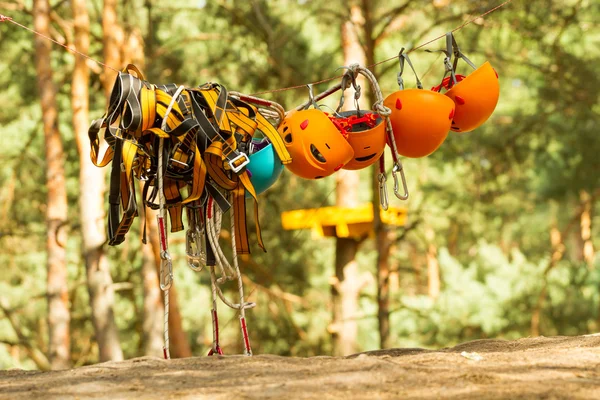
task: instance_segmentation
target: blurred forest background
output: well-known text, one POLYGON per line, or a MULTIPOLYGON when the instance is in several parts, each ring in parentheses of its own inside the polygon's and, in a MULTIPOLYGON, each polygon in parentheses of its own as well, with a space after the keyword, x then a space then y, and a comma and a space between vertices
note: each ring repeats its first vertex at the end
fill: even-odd
MULTIPOLYGON (((394 198, 392 205, 408 207, 408 219, 405 227, 389 227, 377 222, 374 236, 356 239, 318 238, 309 231, 283 231, 279 214, 287 210, 335 205, 357 205, 372 202, 373 171, 346 172, 318 181, 304 181, 285 171, 278 183, 260 198, 260 213, 267 253, 257 251, 242 263, 247 294, 259 305, 246 314, 254 352, 296 356, 343 354, 386 347, 441 347, 479 338, 514 338, 539 335, 578 335, 600 331, 600 262, 598 258, 600 215, 594 213, 600 197, 599 89, 600 85, 600 3, 590 0, 517 0, 455 33, 462 50, 478 65, 488 59, 500 75, 501 97, 495 113, 484 126, 466 135, 451 132, 442 147, 429 158, 403 159, 411 196, 405 203, 394 198)), ((90 120, 102 116, 115 73, 4 21, 0 24, 0 328, 0 368, 60 368, 147 355, 162 356, 162 300, 156 273, 156 245, 141 246, 141 216, 121 247, 105 246, 106 171, 90 165, 87 130, 90 120)), ((442 0, 347 1, 295 0, 170 0, 0 0, 0 12, 118 69, 133 61, 151 82, 196 85, 215 80, 231 90, 250 93, 303 84, 340 74, 335 68, 355 60, 367 65, 397 54, 401 47, 412 48, 498 5, 500 1, 442 0)), ((206 355, 212 339, 208 272, 196 273, 186 267, 184 233, 170 235, 175 272, 171 333, 173 356, 206 355)), ((438 84, 444 69, 440 53, 412 52, 411 57, 427 88, 438 84)), ((236 315, 221 305, 221 336, 226 354, 240 353, 242 346, 236 315)), ((374 68, 385 95, 396 90, 397 61, 374 68)), ((308 98, 306 88, 265 95, 290 109, 308 98)), ((442 39, 425 48, 436 50, 444 46, 442 39)), ((154 216, 148 214, 149 232, 155 230, 154 216)))

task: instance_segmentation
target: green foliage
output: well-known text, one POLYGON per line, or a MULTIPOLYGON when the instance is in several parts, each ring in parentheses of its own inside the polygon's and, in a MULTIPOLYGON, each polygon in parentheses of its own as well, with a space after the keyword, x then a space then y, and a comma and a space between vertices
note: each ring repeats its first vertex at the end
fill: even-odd
MULTIPOLYGON (((440 150, 426 159, 404 161, 411 192, 408 223, 420 221, 393 249, 389 265, 399 281, 392 291, 392 345, 440 347, 478 338, 516 338, 530 335, 531 319, 544 286, 548 293, 541 305, 541 334, 586 334, 600 329, 600 265, 588 267, 582 260, 579 225, 580 191, 587 191, 596 200, 600 183, 600 146, 596 131, 600 123, 599 90, 600 84, 598 8, 592 1, 534 1, 513 3, 455 34, 464 51, 477 65, 489 59, 500 75, 501 96, 497 111, 485 125, 468 135, 451 133, 440 150), (427 295, 426 254, 430 245, 437 247, 443 288, 435 301, 427 295), (567 250, 562 260, 545 275, 552 253, 550 228, 564 230, 575 220, 563 238, 567 250)), ((253 92, 303 84, 333 76, 341 62, 339 15, 348 11, 337 2, 313 1, 172 1, 168 3, 125 1, 121 13, 124 26, 141 28, 146 46, 146 75, 152 82, 196 84, 217 80, 232 90, 253 92)), ((0 298, 7 300, 29 342, 44 351, 46 338, 45 267, 45 195, 44 146, 35 81, 33 38, 30 33, 4 22, 0 26, 0 141, 2 149, 0 156, 0 298)), ((260 221, 268 253, 253 248, 252 260, 241 263, 250 282, 245 288, 258 307, 247 313, 254 352, 299 356, 329 354, 330 289, 334 252, 333 240, 315 239, 306 231, 282 231, 279 214, 286 210, 332 205, 334 178, 306 182, 285 172, 277 185, 260 198, 260 221)), ((78 206, 78 159, 72 131, 69 94, 73 56, 57 47, 53 54, 54 80, 59 85, 60 127, 64 139, 69 200, 68 264, 73 359, 82 365, 97 361, 82 257, 78 206)), ((135 225, 125 245, 109 250, 114 283, 132 283, 118 292, 115 313, 125 357, 142 356, 140 331, 142 302, 139 227, 135 225)), ((414 2, 405 12, 406 19, 379 42, 375 57, 382 60, 461 24, 465 13, 476 15, 497 3, 461 1, 439 8, 431 2, 414 2)), ((206 354, 211 338, 208 273, 195 274, 185 266, 182 234, 171 235, 180 307, 194 355, 206 354)), ((366 287, 360 299, 359 346, 366 350, 378 347, 376 289, 374 281, 366 287)), ((18 337, 6 318, 0 320, 0 349, 0 367, 36 368, 21 346, 10 346, 18 337)), ((444 68, 438 55, 419 51, 410 54, 427 87, 438 84, 444 68)), ((237 317, 222 306, 222 338, 230 353, 241 347, 237 317)), ((91 57, 102 59, 99 1, 90 2, 92 42, 91 57)), ((100 117, 104 106, 100 77, 92 74, 90 118, 100 117)), ((362 244, 359 262, 361 273, 375 273, 376 256, 372 239, 362 244)), ((377 68, 385 94, 396 90, 396 61, 377 68)), ((289 109, 306 99, 306 89, 270 94, 289 109)), ((379 31, 386 24, 386 13, 403 2, 374 2, 379 31)), ((369 201, 370 189, 367 171, 362 174, 361 201, 369 201)), ((69 2, 57 2, 55 12, 70 20, 69 2)), ((28 11, 10 14, 23 25, 33 26, 28 11)), ((592 215, 592 243, 598 248, 598 218, 592 215)), ((442 48, 441 40, 428 48, 442 48)))

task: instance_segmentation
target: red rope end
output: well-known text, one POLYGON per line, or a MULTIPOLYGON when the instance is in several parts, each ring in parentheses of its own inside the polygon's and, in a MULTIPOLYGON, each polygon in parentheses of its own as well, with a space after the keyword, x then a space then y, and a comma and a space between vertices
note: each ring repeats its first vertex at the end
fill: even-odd
POLYGON ((4 22, 7 21, 12 20, 12 18, 4 15, 0 14, 0 22, 4 22))

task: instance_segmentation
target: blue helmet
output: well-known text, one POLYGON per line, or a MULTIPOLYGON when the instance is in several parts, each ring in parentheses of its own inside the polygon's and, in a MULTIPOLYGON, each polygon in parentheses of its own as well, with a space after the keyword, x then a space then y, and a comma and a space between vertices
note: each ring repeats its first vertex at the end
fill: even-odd
MULTIPOLYGON (((283 166, 273 146, 266 137, 264 138, 253 138, 250 147, 249 163, 247 169, 251 175, 250 179, 254 187, 256 194, 258 195, 264 192, 274 184, 282 173, 283 166)), ((246 197, 251 197, 247 191, 246 197)))

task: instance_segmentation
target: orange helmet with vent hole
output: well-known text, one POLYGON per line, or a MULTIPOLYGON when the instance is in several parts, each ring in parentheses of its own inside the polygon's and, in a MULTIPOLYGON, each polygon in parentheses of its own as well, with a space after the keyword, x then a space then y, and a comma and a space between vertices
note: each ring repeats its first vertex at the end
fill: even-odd
POLYGON ((456 105, 455 114, 452 123, 451 130, 457 132, 469 132, 481 126, 491 115, 495 109, 499 98, 499 84, 498 75, 489 62, 485 62, 482 66, 458 82, 445 93, 456 105))
POLYGON ((345 165, 342 169, 353 170, 358 170, 371 165, 377 161, 384 151, 386 143, 386 125, 384 120, 376 113, 368 112, 357 115, 357 111, 345 111, 337 114, 342 117, 333 120, 341 120, 344 125, 343 129, 349 144, 353 148, 354 154, 352 160, 345 165))
POLYGON ((399 154, 407 157, 416 158, 427 156, 434 152, 444 141, 450 129, 455 110, 454 102, 448 97, 437 92, 420 89, 406 89, 392 93, 384 101, 384 105, 391 109, 390 119, 397 148, 399 154))
POLYGON ((319 109, 309 109, 290 112, 285 118, 278 130, 292 159, 291 163, 284 165, 294 174, 306 179, 319 179, 330 175, 339 170, 353 158, 354 154, 353 149, 326 114, 319 109))

